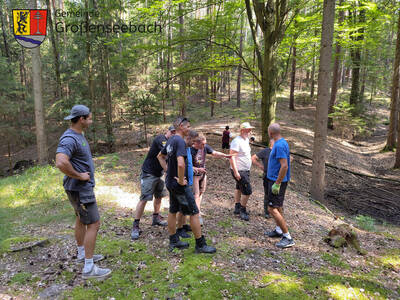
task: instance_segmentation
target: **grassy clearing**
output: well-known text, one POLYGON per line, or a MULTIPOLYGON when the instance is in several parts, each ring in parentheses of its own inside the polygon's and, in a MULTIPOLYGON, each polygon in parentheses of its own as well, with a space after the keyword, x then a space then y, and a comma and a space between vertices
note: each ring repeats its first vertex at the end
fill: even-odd
MULTIPOLYGON (((66 290, 63 296, 66 299, 154 299, 179 298, 188 299, 330 299, 383 299, 394 296, 393 291, 386 289, 379 281, 381 270, 399 266, 399 252, 393 251, 385 252, 380 259, 370 262, 375 266, 370 273, 363 273, 361 269, 351 273, 349 265, 336 253, 317 254, 332 267, 336 268, 336 274, 328 268, 314 270, 296 254, 284 251, 276 254, 281 263, 270 269, 246 271, 240 270, 230 261, 234 256, 243 261, 254 255, 258 255, 259 259, 276 259, 267 250, 259 254, 252 249, 237 245, 236 241, 238 237, 231 228, 247 226, 233 218, 222 219, 218 221, 219 230, 209 230, 208 237, 218 239, 221 233, 230 230, 229 238, 221 239, 217 243, 218 253, 212 256, 194 254, 194 239, 189 239, 190 247, 182 252, 170 253, 161 239, 159 247, 151 247, 145 239, 133 243, 128 239, 107 230, 107 226, 127 228, 132 224, 132 216, 115 218, 120 208, 103 203, 103 231, 98 240, 96 252, 107 256, 106 262, 100 263, 113 269, 112 277, 104 281, 86 281, 66 290), (336 275, 341 272, 348 275, 336 275)), ((39 238, 27 234, 25 229, 31 226, 51 226, 51 224, 65 224, 72 225, 74 217, 70 205, 66 199, 62 186, 62 175, 52 166, 32 168, 23 174, 0 180, 0 251, 6 252, 13 246, 39 238)), ((96 162, 97 168, 97 186, 110 184, 108 180, 112 175, 113 181, 123 181, 126 169, 117 153, 98 158, 96 162)), ((37 281, 41 279, 30 270, 21 270, 10 278, 6 285, 17 294, 21 288, 29 288, 36 296, 40 291, 37 287, 37 281)), ((77 275, 67 269, 55 275, 55 283, 65 284, 72 281, 77 275)), ((66 234, 72 236, 73 232, 64 227, 53 234, 66 234)), ((9 254, 16 260, 23 260, 27 253, 9 254)), ((0 275, 6 271, 0 268, 0 275)))

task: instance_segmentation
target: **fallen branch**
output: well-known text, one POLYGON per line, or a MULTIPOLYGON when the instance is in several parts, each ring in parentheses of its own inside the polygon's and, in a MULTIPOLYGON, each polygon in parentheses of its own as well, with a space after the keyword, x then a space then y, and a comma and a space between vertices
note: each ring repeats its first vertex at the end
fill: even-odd
MULTIPOLYGON (((364 173, 362 173, 354 171, 339 167, 330 163, 326 162, 325 165, 331 168, 333 168, 339 170, 348 172, 355 175, 371 178, 399 183, 400 183, 400 180, 393 179, 391 178, 381 177, 364 173)), ((291 154, 294 155, 310 160, 312 160, 312 158, 306 155, 290 151, 291 154)), ((258 147, 265 148, 266 146, 264 145, 252 142, 251 145, 258 147)), ((206 134, 211 134, 219 136, 222 136, 222 134, 214 132, 206 132, 206 134)))

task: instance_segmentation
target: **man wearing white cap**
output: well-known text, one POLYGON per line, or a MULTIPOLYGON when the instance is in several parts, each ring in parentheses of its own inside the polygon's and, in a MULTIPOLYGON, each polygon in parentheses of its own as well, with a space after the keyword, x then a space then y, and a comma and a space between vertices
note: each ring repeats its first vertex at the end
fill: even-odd
POLYGON ((242 220, 249 221, 249 216, 246 210, 247 201, 252 193, 252 188, 250 182, 250 170, 252 162, 251 159, 251 150, 249 142, 249 136, 251 131, 254 127, 251 126, 249 122, 245 122, 240 125, 240 135, 233 139, 230 146, 230 153, 232 157, 230 161, 231 172, 236 182, 236 187, 234 196, 235 200, 235 207, 234 214, 239 215, 242 220))

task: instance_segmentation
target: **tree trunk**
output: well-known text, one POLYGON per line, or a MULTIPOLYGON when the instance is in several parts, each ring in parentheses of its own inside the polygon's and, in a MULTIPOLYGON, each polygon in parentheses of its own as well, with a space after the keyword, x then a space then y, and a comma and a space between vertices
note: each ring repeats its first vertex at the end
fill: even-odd
MULTIPOLYGON (((310 98, 312 99, 314 98, 315 88, 315 56, 314 54, 312 63, 311 78, 311 83, 310 98)), ((314 47, 315 49, 315 44, 314 47)))
MULTIPOLYGON (((393 70, 392 81, 391 99, 390 114, 390 121, 385 149, 388 150, 393 150, 396 144, 396 122, 398 128, 400 128, 399 123, 400 118, 398 118, 398 113, 396 110, 398 106, 399 98, 399 74, 400 68, 399 70, 400 62, 400 11, 399 14, 397 28, 397 36, 395 58, 393 70)), ((397 135, 397 140, 400 140, 400 134, 397 135)), ((397 152, 399 152, 399 146, 397 146, 397 152)))
MULTIPOLYGON (((237 85, 236 90, 237 100, 236 107, 240 107, 241 105, 241 88, 242 72, 242 68, 241 61, 238 66, 237 75, 237 85)), ((243 29, 244 19, 242 15, 241 20, 241 26, 239 48, 239 55, 242 55, 243 49, 243 29)))
MULTIPOLYGON (((171 23, 170 14, 171 6, 169 2, 168 13, 168 21, 167 40, 167 55, 166 74, 167 79, 166 82, 166 86, 165 97, 167 102, 169 101, 170 97, 170 82, 171 54, 170 43, 171 45, 171 30, 170 21, 171 23)), ((172 106, 174 106, 173 96, 172 99, 172 106)))
MULTIPOLYGON (((47 140, 45 130, 45 117, 43 101, 42 92, 42 77, 41 68, 40 47, 36 47, 31 50, 32 54, 32 65, 33 87, 34 104, 35 116, 36 138, 37 142, 38 162, 41 166, 48 163, 48 155, 47 140)), ((36 0, 31 1, 33 8, 36 8, 36 0)))
POLYGON ((102 60, 102 64, 104 93, 104 105, 106 124, 106 129, 107 137, 106 139, 108 151, 110 153, 114 152, 114 141, 113 128, 112 113, 111 82, 109 62, 109 55, 107 45, 102 45, 103 50, 102 56, 103 56, 102 60))
POLYGON ((295 41, 292 50, 293 48, 292 62, 291 81, 290 87, 290 91, 289 106, 290 110, 294 111, 295 110, 294 99, 295 84, 296 78, 296 46, 295 41))
MULTIPOLYGON (((341 76, 340 75, 340 60, 341 50, 340 37, 338 36, 336 41, 335 58, 333 71, 333 75, 330 100, 328 114, 330 114, 334 112, 333 106, 335 105, 338 88, 339 81, 341 76)), ((341 25, 344 21, 344 11, 342 10, 340 11, 339 12, 339 25, 341 25)), ((328 117, 328 128, 333 130, 334 128, 333 119, 330 117, 328 117)), ((344 0, 340 0, 339 2, 339 6, 341 6, 343 1, 344 0)))
MULTIPOLYGON (((180 112, 182 116, 186 116, 186 76, 187 75, 183 74, 180 77, 180 112)), ((179 2, 179 21, 180 27, 179 32, 181 40, 183 38, 184 30, 183 26, 184 22, 183 11, 183 4, 179 2)), ((180 56, 181 64, 184 64, 185 58, 184 47, 184 43, 180 43, 180 56)))
POLYGON ((9 64, 11 61, 10 53, 9 49, 9 45, 8 45, 6 32, 4 18, 2 10, 2 7, 0 7, 0 19, 1 23, 2 31, 4 46, 4 52, 5 50, 4 56, 8 58, 9 64))
POLYGON ((56 42, 53 25, 51 9, 50 2, 49 0, 46 0, 46 5, 50 13, 48 15, 48 22, 49 22, 48 26, 50 30, 50 38, 52 46, 53 51, 54 67, 56 83, 55 96, 54 102, 59 99, 60 99, 61 95, 61 83, 60 70, 59 55, 56 42))
POLYGON ((325 180, 325 151, 327 140, 327 122, 329 103, 329 85, 331 82, 331 69, 332 43, 334 26, 335 8, 335 0, 324 0, 323 13, 320 55, 320 62, 318 76, 318 88, 316 114, 315 128, 313 152, 312 177, 310 191, 312 198, 320 201, 324 198, 325 180))

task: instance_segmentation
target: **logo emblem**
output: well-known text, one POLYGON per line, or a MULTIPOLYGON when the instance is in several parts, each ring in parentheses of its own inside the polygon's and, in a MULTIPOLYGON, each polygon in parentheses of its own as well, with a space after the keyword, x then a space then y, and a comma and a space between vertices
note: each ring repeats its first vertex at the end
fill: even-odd
POLYGON ((28 48, 34 48, 39 46, 44 40, 46 36, 47 26, 47 9, 13 9, 13 18, 14 36, 18 43, 22 46, 28 48))

